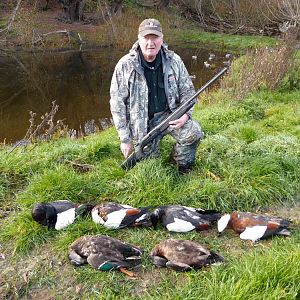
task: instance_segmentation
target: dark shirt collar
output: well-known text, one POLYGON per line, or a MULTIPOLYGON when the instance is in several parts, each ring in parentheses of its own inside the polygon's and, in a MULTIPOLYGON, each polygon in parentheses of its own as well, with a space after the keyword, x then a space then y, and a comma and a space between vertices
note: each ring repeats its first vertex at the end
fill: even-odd
POLYGON ((143 68, 148 67, 146 68, 153 69, 154 66, 155 71, 158 68, 162 61, 161 54, 161 49, 158 53, 154 61, 152 62, 148 62, 145 60, 141 50, 140 47, 138 48, 140 59, 141 57, 141 63, 143 68))

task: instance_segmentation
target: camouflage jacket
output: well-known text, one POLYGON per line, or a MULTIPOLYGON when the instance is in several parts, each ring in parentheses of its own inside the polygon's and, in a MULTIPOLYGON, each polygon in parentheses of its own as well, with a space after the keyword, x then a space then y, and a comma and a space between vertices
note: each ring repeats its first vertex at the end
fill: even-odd
MULTIPOLYGON (((148 123, 148 89, 141 63, 138 51, 138 41, 133 46, 129 53, 120 59, 115 68, 112 78, 110 90, 110 106, 113 120, 121 141, 126 143, 132 141, 135 143, 139 142, 147 133, 148 123)), ((191 97, 195 92, 193 85, 182 59, 178 55, 169 49, 165 42, 162 46, 162 56, 164 79, 164 83, 166 95, 169 107, 172 112, 182 103, 191 97)), ((188 113, 191 117, 192 109, 188 113)))

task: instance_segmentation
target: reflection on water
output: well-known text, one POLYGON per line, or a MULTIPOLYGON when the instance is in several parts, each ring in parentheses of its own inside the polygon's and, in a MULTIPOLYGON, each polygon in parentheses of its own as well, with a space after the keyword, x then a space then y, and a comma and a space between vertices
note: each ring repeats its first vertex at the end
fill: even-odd
MULTIPOLYGON (((40 123, 40 117, 50 111, 53 100, 60 106, 55 119, 63 120, 70 130, 70 134, 75 136, 80 132, 87 135, 98 129, 105 129, 111 124, 111 116, 109 108, 109 87, 113 70, 119 58, 126 53, 106 48, 77 51, 45 52, 19 52, 8 55, 0 52, 0 142, 12 143, 23 138, 29 125, 29 111, 37 113, 36 123, 40 123)), ((215 56, 212 61, 209 61, 210 53, 208 50, 175 48, 175 50, 183 59, 197 89, 210 78, 216 72, 215 67, 221 66, 224 59, 224 54, 214 52, 215 56), (204 61, 209 62, 209 67, 205 67, 204 61)))

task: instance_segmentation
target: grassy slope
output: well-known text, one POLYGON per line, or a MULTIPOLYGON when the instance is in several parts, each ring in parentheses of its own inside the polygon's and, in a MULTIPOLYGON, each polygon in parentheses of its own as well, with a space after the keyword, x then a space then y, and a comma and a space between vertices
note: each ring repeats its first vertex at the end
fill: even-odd
POLYGON ((6 216, 8 210, 12 211, 8 217, 0 219, 1 231, 0 250, 4 255, 0 261, 0 294, 7 298, 26 297, 33 294, 36 299, 77 299, 113 299, 156 298, 177 299, 298 299, 300 294, 298 281, 300 273, 299 189, 300 174, 299 167, 299 90, 288 87, 278 91, 261 91, 248 96, 244 101, 236 102, 226 98, 220 103, 198 105, 193 115, 203 126, 207 136, 198 149, 196 167, 190 176, 178 176, 176 168, 167 163, 169 152, 172 145, 171 138, 163 141, 161 159, 142 162, 126 174, 118 165, 122 160, 116 133, 113 128, 102 133, 79 140, 60 139, 25 149, 19 148, 8 154, 8 148, 4 146, 0 153, 0 191, 2 216, 6 216), (243 241, 230 231, 219 237, 214 228, 207 233, 170 234, 161 228, 155 232, 151 229, 128 229, 117 231, 110 231, 96 225, 89 219, 82 219, 61 232, 49 231, 32 221, 29 210, 35 202, 68 199, 78 203, 104 201, 108 199, 137 206, 177 203, 205 208, 216 208, 224 212, 234 209, 265 211, 294 219, 292 238, 276 238, 253 245, 243 241), (143 247, 145 251, 143 266, 139 272, 139 279, 133 281, 116 272, 98 272, 89 267, 73 268, 67 259, 68 245, 75 239, 83 234, 107 234, 143 247), (226 258, 226 264, 182 274, 154 268, 146 257, 158 241, 169 237, 193 239, 218 252, 226 258), (96 166, 90 173, 80 173, 73 169, 67 161, 76 160, 96 166))

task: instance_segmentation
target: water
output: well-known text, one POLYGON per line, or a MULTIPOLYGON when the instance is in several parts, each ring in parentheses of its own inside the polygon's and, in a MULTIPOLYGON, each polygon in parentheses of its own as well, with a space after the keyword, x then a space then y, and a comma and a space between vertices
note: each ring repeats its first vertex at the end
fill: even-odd
MULTIPOLYGON (((89 134, 97 129, 104 129, 112 122, 109 106, 109 90, 112 73, 117 62, 126 52, 119 51, 108 48, 100 49, 87 49, 80 51, 75 50, 51 52, 19 52, 12 54, 6 54, 0 51, 0 142, 13 143, 23 138, 29 126, 30 111, 36 113, 36 125, 41 122, 41 116, 50 111, 53 101, 60 106, 55 118, 62 121, 75 133, 89 134)), ((204 66, 204 61, 209 61, 208 58, 211 51, 202 49, 193 49, 175 48, 169 47, 182 57, 196 88, 198 88, 212 77, 216 71, 215 67, 219 67, 225 59, 224 54, 215 52, 216 57, 210 62, 214 68, 208 69, 204 66)))

